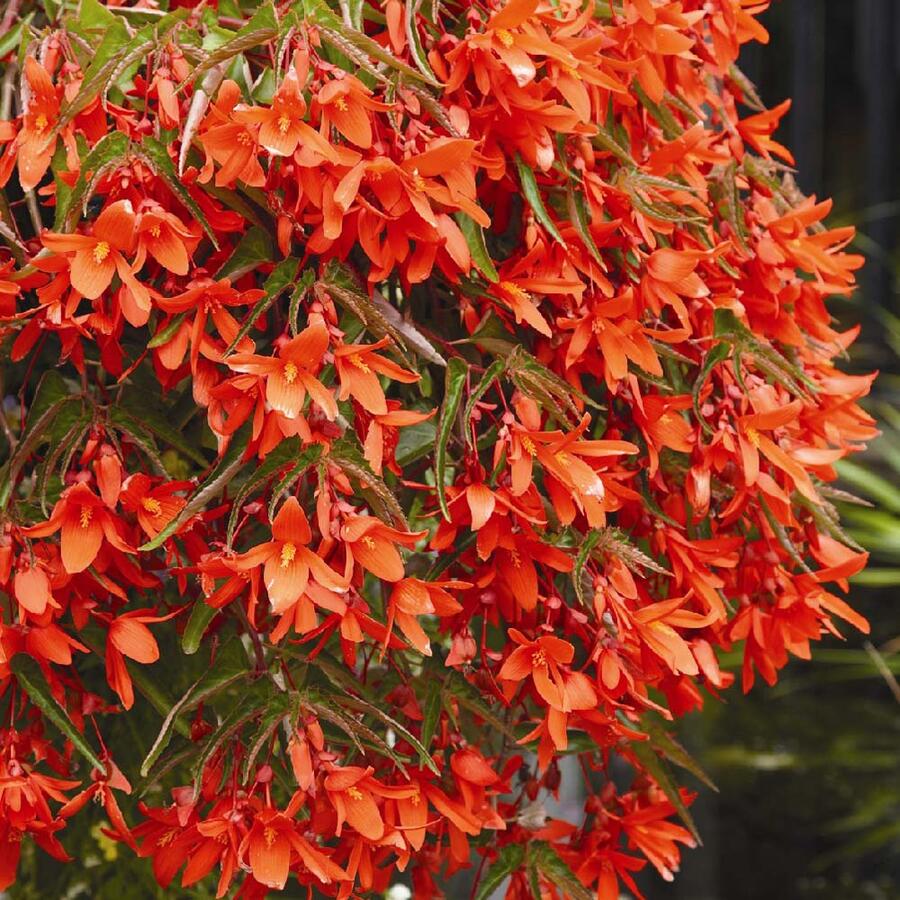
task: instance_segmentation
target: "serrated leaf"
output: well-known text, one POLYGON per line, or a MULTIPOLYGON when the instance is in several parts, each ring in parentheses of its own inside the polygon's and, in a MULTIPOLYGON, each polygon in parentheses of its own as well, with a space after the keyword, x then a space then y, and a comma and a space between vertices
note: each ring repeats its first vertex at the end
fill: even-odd
POLYGON ((276 39, 279 34, 279 24, 274 6, 270 3, 263 3, 245 25, 235 33, 234 37, 222 44, 207 55, 203 62, 195 68, 188 79, 194 81, 209 70, 226 62, 246 51, 276 39))
POLYGON ((423 719, 421 729, 421 740, 424 747, 429 750, 440 719, 440 715, 443 705, 442 687, 438 680, 429 682, 423 708, 423 719))
POLYGON ((219 460, 177 516, 171 521, 153 538, 138 548, 142 553, 158 548, 186 522, 205 507, 209 500, 218 495, 231 481, 244 463, 243 458, 248 443, 249 431, 245 425, 233 439, 226 452, 219 460))
POLYGON ((348 27, 337 17, 323 0, 303 0, 303 12, 296 12, 299 22, 307 21, 318 26, 322 38, 342 52, 346 53, 348 49, 365 55, 408 77, 438 87, 442 86, 437 80, 397 60, 388 50, 360 30, 348 27))
POLYGON ((592 552, 599 542, 601 537, 601 532, 593 528, 583 539, 576 558, 571 575, 576 595, 581 605, 590 606, 593 601, 592 597, 590 604, 585 594, 585 586, 583 582, 586 565, 591 556, 592 552))
POLYGON ((194 219, 200 223, 215 248, 219 249, 218 238, 198 203, 194 199, 176 172, 174 163, 171 159, 164 145, 153 137, 143 137, 138 147, 137 151, 162 179, 177 198, 191 213, 194 219))
POLYGON ((478 269, 490 282, 495 283, 499 282, 499 275, 492 259, 487 249, 483 228, 464 212, 459 211, 454 214, 454 218, 466 240, 472 260, 478 269))
POLYGON ((651 775, 675 809, 682 821, 694 837, 698 844, 702 845, 702 841, 692 816, 682 798, 678 787, 668 770, 666 765, 648 741, 635 741, 630 744, 631 750, 644 770, 651 775))
POLYGON ((641 728, 649 736, 651 745, 666 756, 670 761, 689 772, 699 780, 714 791, 718 791, 717 787, 700 765, 681 744, 667 730, 656 714, 648 712, 641 717, 641 728))
POLYGON ((594 894, 585 887, 568 865, 564 862, 551 845, 543 842, 532 843, 529 850, 530 857, 536 867, 550 884, 561 890, 564 896, 572 900, 593 900, 594 894))
POLYGON ((409 48, 410 55, 418 68, 428 81, 434 84, 439 83, 429 64, 427 57, 422 45, 416 22, 416 17, 422 0, 406 0, 405 7, 405 27, 409 48))
POLYGON ((174 428, 164 419, 159 411, 149 405, 145 405, 142 410, 133 409, 129 406, 118 405, 110 408, 108 413, 111 422, 127 431, 132 431, 140 435, 155 437, 169 445, 204 469, 209 465, 208 460, 174 428))
POLYGON ((253 226, 243 234, 231 255, 223 264, 216 273, 215 278, 220 279, 228 278, 233 282, 243 275, 256 269, 260 264, 271 261, 275 254, 271 238, 267 231, 257 226, 253 226))
POLYGON ((661 575, 668 576, 672 574, 635 545, 627 534, 618 528, 608 527, 603 529, 598 529, 599 537, 594 547, 593 552, 598 554, 611 553, 618 557, 630 570, 642 576, 646 574, 641 569, 646 569, 661 575))
POLYGON ((716 365, 727 359, 731 351, 731 346, 726 342, 719 342, 706 355, 703 365, 694 383, 692 390, 692 398, 695 415, 703 430, 708 434, 713 434, 712 429, 702 416, 700 404, 700 397, 702 390, 716 365))
POLYGON ((446 485, 445 480, 447 465, 449 443, 459 410, 469 371, 469 367, 465 360, 459 357, 452 357, 446 371, 444 397, 435 438, 435 479, 437 496, 442 513, 447 521, 452 521, 446 498, 446 485))
POLYGON ((293 436, 283 441, 267 455, 263 462, 248 478, 232 498, 232 508, 227 527, 227 542, 230 547, 240 510, 247 497, 255 490, 287 466, 291 467, 290 471, 300 474, 320 459, 323 449, 322 444, 312 444, 303 451, 298 437, 293 436))
POLYGON ((291 257, 279 263, 267 278, 263 286, 265 294, 254 306, 235 336, 225 351, 224 356, 229 356, 243 339, 251 330, 255 323, 269 308, 275 301, 281 293, 294 283, 299 263, 296 258, 291 257))
POLYGON ((179 715, 213 696, 221 690, 247 675, 246 656, 237 638, 232 638, 222 646, 216 657, 214 665, 209 667, 205 672, 168 711, 160 730, 141 766, 141 774, 145 777, 170 741, 179 715))
POLYGON ((495 861, 491 865, 478 883, 478 889, 472 900, 489 900, 508 878, 522 867, 525 857, 525 845, 520 843, 510 843, 500 850, 495 861))
POLYGON ((128 137, 122 132, 114 131, 103 136, 82 161, 79 177, 70 193, 60 201, 55 212, 55 227, 63 231, 69 231, 73 228, 78 217, 82 215, 84 205, 90 197, 93 188, 100 174, 110 166, 122 162, 129 148, 130 143, 128 137))
POLYGON ((360 482, 361 488, 375 506, 380 518, 388 518, 398 527, 407 530, 408 526, 405 514, 394 493, 386 484, 382 478, 374 473, 364 455, 360 446, 352 434, 348 433, 333 443, 328 454, 328 459, 340 467, 345 473, 354 477, 360 482))
MULTIPOLYGON (((506 371, 508 358, 503 357, 495 360, 486 370, 476 386, 470 393, 464 410, 463 419, 466 423, 470 422, 474 413, 475 406, 498 378, 506 371)), ((471 437, 468 428, 466 432, 466 441, 471 443, 471 437)))
POLYGON ((95 768, 105 772, 105 766, 86 739, 76 728, 66 711, 53 696, 39 665, 35 659, 27 655, 20 653, 13 657, 9 665, 20 686, 39 710, 72 744, 79 753, 95 768))
POLYGON ((515 160, 520 182, 524 195, 536 218, 554 239, 558 243, 565 247, 565 242, 557 227, 549 215, 540 192, 533 170, 523 161, 517 152, 515 160))

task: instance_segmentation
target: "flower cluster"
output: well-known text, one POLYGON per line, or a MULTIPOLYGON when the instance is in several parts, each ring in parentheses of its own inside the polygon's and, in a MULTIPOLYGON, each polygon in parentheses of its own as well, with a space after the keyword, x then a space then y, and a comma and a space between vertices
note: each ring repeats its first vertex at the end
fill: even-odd
POLYGON ((735 63, 742 43, 768 37, 756 18, 768 0, 522 0, 263 3, 236 21, 241 4, 126 5, 84 1, 76 12, 39 5, 17 25, 21 52, 6 54, 0 135, 0 299, 6 459, 0 479, 0 699, 0 891, 14 881, 23 840, 64 861, 64 825, 93 798, 103 807, 105 834, 149 860, 159 885, 213 883, 218 896, 261 897, 293 880, 333 897, 383 892, 405 872, 417 897, 440 897, 443 879, 470 867, 484 893, 510 875, 507 895, 614 899, 646 863, 671 880, 683 846, 696 843, 688 793, 669 770, 687 759, 664 723, 700 707, 735 681, 720 654, 740 648, 745 691, 844 622, 869 627, 839 595, 867 560, 839 526, 833 464, 877 434, 859 403, 873 381, 836 367, 856 333, 835 331, 825 301, 852 290, 860 258, 844 251, 854 232, 822 224, 831 205, 798 193, 773 134, 789 104, 766 110, 735 63), (102 737, 121 716, 144 743, 141 771, 123 771, 118 746, 102 737), (573 822, 548 811, 564 777, 580 781, 585 806, 573 822))

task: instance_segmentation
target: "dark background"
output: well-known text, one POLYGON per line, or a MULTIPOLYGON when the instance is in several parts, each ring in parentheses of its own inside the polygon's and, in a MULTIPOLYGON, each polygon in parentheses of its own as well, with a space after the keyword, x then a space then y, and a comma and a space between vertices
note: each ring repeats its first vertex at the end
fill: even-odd
POLYGON ((667 886, 650 870, 640 880, 649 900, 897 900, 900 896, 900 700, 889 681, 900 673, 900 468, 900 308, 900 249, 898 245, 900 202, 900 0, 777 0, 761 20, 770 31, 771 43, 746 49, 740 63, 769 107, 789 96, 795 101, 777 136, 797 157, 797 180, 804 192, 835 199, 831 224, 855 223, 860 233, 854 247, 868 258, 854 297, 834 300, 831 309, 843 325, 861 323, 864 329, 847 365, 856 371, 882 370, 868 408, 881 418, 883 434, 857 467, 843 471, 844 487, 877 503, 878 510, 844 509, 856 539, 873 552, 872 571, 855 580, 849 600, 872 621, 871 650, 866 650, 866 637, 844 627, 845 641, 824 640, 812 662, 793 660, 773 690, 758 681, 749 697, 732 690, 723 704, 710 699, 703 713, 688 716, 679 726, 682 740, 720 786, 718 796, 701 787, 694 809, 705 846, 684 854, 682 872, 667 886), (890 675, 879 672, 875 651, 890 675))

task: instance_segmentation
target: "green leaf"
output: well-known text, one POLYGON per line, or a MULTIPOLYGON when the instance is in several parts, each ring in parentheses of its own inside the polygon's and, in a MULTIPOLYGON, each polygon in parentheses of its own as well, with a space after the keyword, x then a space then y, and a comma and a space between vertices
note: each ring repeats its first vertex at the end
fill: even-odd
POLYGON ((257 268, 260 264, 271 261, 275 254, 271 238, 267 231, 254 225, 246 232, 242 236, 231 255, 216 273, 216 279, 222 279, 227 278, 234 281, 241 276, 257 268))
POLYGON ((323 39, 350 58, 361 63, 360 55, 371 58, 408 77, 438 87, 442 86, 435 78, 410 67, 398 60, 386 49, 363 32, 353 28, 349 28, 337 17, 323 0, 303 0, 303 12, 297 11, 298 24, 308 22, 317 26, 323 39))
POLYGON ((708 434, 712 434, 713 430, 705 420, 701 413, 700 396, 703 388, 716 365, 727 359, 731 351, 731 346, 724 341, 717 344, 707 353, 702 367, 694 383, 692 390, 693 407, 696 417, 702 428, 708 434))
POLYGON ((421 742, 426 749, 430 749, 431 743, 440 720, 440 715, 443 705, 442 687, 439 681, 433 680, 428 685, 426 696, 423 706, 423 718, 421 730, 421 742))
POLYGON ((430 83, 436 84, 438 81, 428 62, 427 55, 423 48, 416 22, 416 16, 421 0, 408 0, 405 4, 405 27, 411 56, 420 71, 430 83))
POLYGON ((180 432, 174 428, 163 417, 163 413, 148 403, 141 409, 131 405, 139 401, 135 400, 126 400, 126 405, 113 406, 109 410, 110 421, 124 430, 141 435, 157 438, 172 447, 204 469, 208 466, 209 462, 199 450, 185 439, 180 432))
POLYGON ((53 696, 36 659, 21 653, 15 656, 10 663, 10 667, 20 686, 42 713, 72 744, 79 753, 95 768, 104 773, 105 766, 83 735, 78 731, 65 710, 53 696))
POLYGON ((454 215, 455 220, 465 238, 473 261, 481 273, 491 282, 495 283, 499 281, 499 275, 486 246, 483 228, 464 212, 458 211, 454 215))
POLYGON ((605 268, 597 246, 590 232, 590 220, 583 193, 570 182, 567 191, 567 205, 570 218, 586 247, 594 259, 601 267, 605 268))
POLYGON ((592 529, 583 539, 576 558, 571 576, 577 598, 582 605, 590 607, 593 601, 589 602, 586 593, 584 581, 586 565, 591 556, 592 552, 599 542, 602 534, 598 529, 592 529))
POLYGON ((289 257, 278 264, 269 275, 263 286, 265 294, 256 304, 229 345, 226 349, 224 356, 230 355, 249 332, 261 315, 266 312, 282 292, 294 283, 299 263, 296 258, 289 257))
POLYGON ((563 895, 571 900, 593 900, 594 894, 584 886, 571 869, 559 856, 550 844, 542 842, 535 842, 529 848, 531 861, 549 883, 553 885, 561 891, 563 895))
POLYGON ((502 886, 503 882, 522 867, 525 855, 525 845, 520 843, 510 843, 500 850, 496 859, 486 872, 478 884, 478 889, 474 896, 473 900, 488 900, 502 886))
POLYGON ((147 349, 154 349, 164 345, 170 341, 176 334, 187 315, 186 311, 175 315, 170 320, 164 327, 154 334, 152 338, 147 343, 147 349))
POLYGON ((446 370, 444 400, 437 428, 435 443, 435 469, 436 489, 440 507, 446 521, 452 520, 446 498, 446 487, 445 480, 448 458, 448 446, 460 406, 468 375, 469 367, 465 360, 459 357, 452 357, 446 370))
MULTIPOLYGON (((131 66, 145 58, 156 45, 159 39, 153 26, 149 25, 139 30, 133 37, 129 36, 128 28, 120 17, 109 14, 112 20, 102 26, 102 38, 92 55, 83 80, 75 96, 63 105, 53 132, 57 134, 97 97, 106 93, 119 76, 131 66)), ((97 40, 89 37, 90 42, 97 40)))
POLYGON ((521 186, 525 197, 537 219, 554 239, 562 245, 566 246, 565 242, 547 210, 540 192, 533 170, 522 160, 521 156, 517 153, 515 159, 521 186))
POLYGON ((232 638, 222 646, 216 657, 215 662, 185 693, 177 702, 170 707, 159 732, 141 766, 141 775, 145 777, 161 754, 169 744, 179 716, 190 709, 213 696, 221 690, 247 675, 246 657, 238 638, 232 638))
POLYGON ((140 552, 146 552, 158 548, 186 522, 194 515, 203 509, 210 500, 218 495, 232 480, 244 463, 243 457, 248 445, 249 431, 246 424, 233 438, 226 452, 219 460, 179 514, 153 538, 139 547, 140 552))
POLYGON ((78 178, 74 187, 66 197, 61 198, 55 212, 55 228, 62 231, 70 231, 83 213, 83 208, 89 198, 98 180, 110 167, 121 164, 129 148, 129 138, 123 133, 116 130, 103 136, 83 160, 78 178))
POLYGON ((198 203, 193 198, 187 188, 177 174, 174 163, 170 157, 166 148, 161 142, 151 137, 143 137, 137 148, 137 152, 164 181, 171 191, 190 212, 194 219, 200 223, 215 248, 219 249, 218 241, 215 233, 198 203))
POLYGON ((323 449, 322 444, 313 444, 301 451, 300 438, 293 436, 285 440, 267 455, 263 463, 255 470, 234 495, 232 499, 232 507, 227 526, 227 542, 230 547, 240 511, 247 497, 261 485, 274 476, 287 466, 291 467, 291 473, 304 471, 320 459, 323 449))
POLYGON ((26 30, 34 17, 35 13, 33 10, 24 19, 20 19, 15 27, 8 31, 0 40, 0 58, 4 57, 17 48, 22 40, 26 30))
POLYGON ((698 843, 702 846, 702 842, 694 821, 687 807, 682 798, 678 787, 664 762, 659 756, 649 741, 635 741, 630 744, 631 751, 643 768, 651 775, 665 795, 675 808, 679 816, 698 843))
POLYGON ((407 531, 408 525, 404 512, 397 499, 395 494, 387 485, 382 478, 374 473, 365 457, 355 435, 350 431, 345 436, 332 443, 327 459, 339 466, 345 473, 356 478, 360 485, 360 489, 373 505, 380 518, 387 518, 400 528, 407 531))
POLYGON ((700 765, 676 739, 670 734, 657 714, 649 712, 643 715, 641 719, 641 728, 649 737, 651 745, 676 765, 688 771, 703 783, 714 791, 718 791, 717 787, 700 765))
POLYGON ((245 25, 235 33, 234 37, 226 41, 207 55, 203 62, 195 68, 189 77, 190 81, 195 81, 207 71, 249 50, 273 40, 279 36, 279 25, 274 5, 264 2, 245 25))
POLYGON ((269 519, 274 518, 276 506, 279 500, 304 473, 321 459, 323 449, 322 445, 314 444, 304 450, 294 461, 283 477, 276 482, 272 489, 268 510, 269 519))
MULTIPOLYGON (((481 399, 495 381, 506 371, 508 358, 503 357, 495 360, 486 370, 476 386, 470 393, 464 410, 463 421, 468 424, 472 419, 477 402, 481 399)), ((467 442, 471 443, 470 431, 467 427, 466 432, 467 442)))
POLYGON ((210 606, 201 599, 194 602, 189 619, 182 636, 181 644, 183 652, 187 655, 193 655, 198 651, 205 633, 213 619, 221 610, 210 606))

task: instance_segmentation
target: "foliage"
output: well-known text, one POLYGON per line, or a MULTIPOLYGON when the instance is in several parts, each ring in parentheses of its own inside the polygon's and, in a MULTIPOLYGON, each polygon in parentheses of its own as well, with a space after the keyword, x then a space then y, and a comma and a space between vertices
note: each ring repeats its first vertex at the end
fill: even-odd
POLYGON ((5 465, 0 470, 0 581, 6 600, 0 625, 0 890, 26 870, 18 895, 109 891, 126 897, 145 857, 162 892, 178 881, 188 895, 260 897, 284 889, 343 897, 383 892, 402 876, 425 898, 461 868, 476 872, 473 895, 615 897, 647 863, 668 880, 699 837, 678 772, 709 782, 666 724, 732 684, 721 654, 739 651, 745 691, 844 621, 866 631, 869 624, 837 594, 868 558, 839 521, 835 465, 877 433, 861 406, 873 376, 842 374, 835 362, 856 336, 832 329, 825 300, 852 290, 860 258, 844 251, 853 230, 822 225, 831 204, 801 197, 775 157, 792 161, 772 135, 788 104, 764 111, 734 64, 741 44, 766 36, 746 0, 431 2, 172 3, 165 9, 83 1, 27 5, 5 51, 0 132, 0 215, 5 465), (550 817, 545 804, 560 791, 561 757, 576 756, 588 795, 577 822, 550 817), (41 854, 90 866, 46 869, 41 854), (612 779, 612 764, 630 764, 631 785, 612 779))

